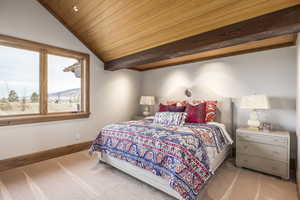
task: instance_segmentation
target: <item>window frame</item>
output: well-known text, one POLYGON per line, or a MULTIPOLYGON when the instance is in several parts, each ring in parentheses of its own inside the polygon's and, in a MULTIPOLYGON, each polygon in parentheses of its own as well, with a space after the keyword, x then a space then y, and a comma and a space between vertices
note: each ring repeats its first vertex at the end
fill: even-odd
POLYGON ((40 95, 39 102, 39 113, 31 114, 10 115, 4 116, 0 116, 0 126, 16 125, 20 124, 37 123, 42 122, 57 121, 75 119, 84 118, 88 118, 90 115, 90 63, 89 54, 84 53, 72 50, 62 48, 40 43, 0 34, 0 45, 10 47, 27 50, 38 52, 40 56, 39 61, 40 61, 39 72, 39 91, 40 95), (48 64, 47 60, 48 54, 78 59, 82 62, 81 73, 81 112, 64 112, 48 113, 48 64))

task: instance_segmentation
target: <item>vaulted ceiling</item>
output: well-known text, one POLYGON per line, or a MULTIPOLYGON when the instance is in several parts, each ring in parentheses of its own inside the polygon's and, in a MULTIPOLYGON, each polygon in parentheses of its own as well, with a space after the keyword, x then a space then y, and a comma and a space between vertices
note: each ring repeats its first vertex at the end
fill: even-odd
MULTIPOLYGON (((72 32, 92 51, 105 63, 106 69, 113 70, 124 68, 128 68, 140 70, 156 68, 162 66, 170 65, 204 59, 205 55, 197 57, 197 54, 218 49, 223 48, 223 52, 211 57, 216 57, 224 55, 234 54, 234 52, 241 52, 250 51, 258 46, 260 50, 266 47, 282 46, 286 46, 294 44, 296 38, 291 34, 300 31, 298 15, 300 0, 37 0, 55 16, 72 32), (268 30, 260 30, 261 36, 254 39, 250 39, 224 45, 216 44, 214 48, 206 48, 213 43, 206 44, 202 41, 209 37, 206 34, 215 30, 221 30, 224 32, 215 33, 216 41, 222 36, 230 34, 233 30, 238 30, 238 34, 248 27, 242 26, 231 26, 245 21, 258 18, 260 16, 268 16, 258 21, 248 21, 255 25, 249 24, 249 29, 256 29, 255 24, 259 27, 266 22, 261 20, 270 20, 276 17, 286 17, 289 24, 276 24, 278 21, 286 19, 279 18, 270 24, 268 30), (182 49, 180 45, 187 39, 195 45, 199 40, 202 46, 200 50, 198 46, 194 51, 187 51, 188 47, 182 49), (281 33, 269 34, 266 37, 266 31, 273 31, 274 26, 279 26, 281 33), (224 48, 244 44, 245 47, 241 46, 232 49, 238 49, 238 51, 231 52, 224 48), (277 11, 282 11, 280 15, 278 14, 270 18, 268 14, 276 12, 277 11), (160 51, 168 47, 173 48, 172 52, 160 51), (294 30, 286 31, 281 30, 288 27, 294 30), (221 29, 230 26, 236 29, 221 29), (79 9, 76 13, 74 10, 74 5, 79 9), (290 16, 291 11, 295 14, 290 16), (256 42, 251 44, 247 45, 250 42, 256 42), (286 8, 296 8, 289 10, 286 8), (194 42, 190 39, 194 37, 194 42), (249 45, 254 47, 249 49, 249 45), (166 56, 159 56, 162 54, 166 56)), ((247 34, 250 36, 256 34, 252 30, 247 34)), ((235 31, 233 35, 238 35, 235 31)))

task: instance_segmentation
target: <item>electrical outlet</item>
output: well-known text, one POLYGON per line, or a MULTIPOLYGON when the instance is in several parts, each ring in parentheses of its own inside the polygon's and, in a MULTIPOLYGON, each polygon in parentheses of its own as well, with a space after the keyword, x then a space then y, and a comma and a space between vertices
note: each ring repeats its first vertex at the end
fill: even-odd
POLYGON ((79 134, 78 132, 76 135, 76 140, 80 140, 81 136, 80 132, 79 134))

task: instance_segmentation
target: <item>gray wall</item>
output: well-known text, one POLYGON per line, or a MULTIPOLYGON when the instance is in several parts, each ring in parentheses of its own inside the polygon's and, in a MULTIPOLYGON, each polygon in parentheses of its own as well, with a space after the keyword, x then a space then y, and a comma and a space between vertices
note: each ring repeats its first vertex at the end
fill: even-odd
POLYGON ((230 97, 234 98, 234 126, 244 126, 247 122, 249 111, 240 109, 238 104, 241 96, 253 94, 265 94, 270 97, 272 109, 260 114, 262 120, 272 123, 274 128, 287 130, 292 132, 292 157, 295 158, 296 140, 295 134, 296 130, 296 78, 297 74, 296 47, 290 47, 279 49, 266 51, 208 61, 182 65, 174 67, 147 71, 143 73, 143 78, 142 95, 153 95, 161 99, 184 99, 184 90, 187 88, 192 88, 194 98, 211 98, 230 97))
POLYGON ((71 120, 65 121, 44 123, 5 127, 0 127, 0 160, 7 158, 72 144, 93 140, 101 128, 105 125, 114 122, 129 120, 137 111, 138 99, 140 93, 141 77, 139 72, 126 70, 114 72, 104 71, 102 62, 93 54, 71 33, 44 8, 35 0, 0 0, 0 34, 4 34, 53 45, 65 48, 89 53, 91 62, 91 117, 87 119, 71 120), (80 139, 75 138, 79 133, 80 139))

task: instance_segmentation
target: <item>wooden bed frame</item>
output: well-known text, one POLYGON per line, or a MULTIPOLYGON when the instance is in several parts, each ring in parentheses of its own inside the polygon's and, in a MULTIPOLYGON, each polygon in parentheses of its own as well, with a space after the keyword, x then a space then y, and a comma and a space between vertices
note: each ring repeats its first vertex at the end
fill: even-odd
MULTIPOLYGON (((162 191, 179 200, 183 200, 181 196, 175 190, 170 187, 168 182, 160 177, 155 175, 147 170, 137 167, 125 161, 98 152, 98 156, 99 160, 116 168, 152 186, 157 189, 162 191)), ((225 125, 228 132, 232 137, 232 103, 231 99, 227 98, 226 99, 218 100, 218 117, 217 121, 225 125)), ((212 171, 214 172, 223 162, 231 153, 231 147, 230 145, 224 149, 215 159, 212 164, 213 168, 212 171)), ((205 193, 206 187, 204 187, 197 198, 200 200, 202 195, 205 193)))

